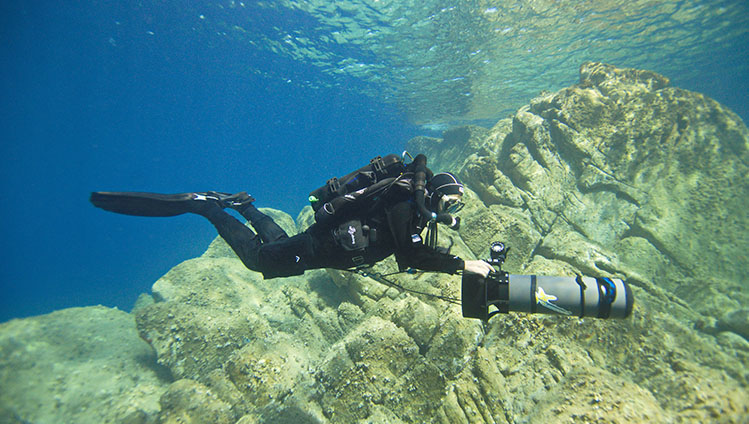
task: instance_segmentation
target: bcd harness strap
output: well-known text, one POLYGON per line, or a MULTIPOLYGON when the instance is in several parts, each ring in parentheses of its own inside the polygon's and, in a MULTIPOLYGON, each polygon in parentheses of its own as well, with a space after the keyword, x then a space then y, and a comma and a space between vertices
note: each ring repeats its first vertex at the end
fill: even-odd
POLYGON ((378 156, 370 160, 370 163, 373 171, 377 174, 384 173, 386 165, 382 157, 378 156))
POLYGON ((384 197, 389 190, 395 186, 402 187, 411 187, 411 177, 410 173, 403 173, 398 176, 384 179, 376 183, 358 191, 334 198, 322 205, 315 213, 315 221, 322 224, 330 224, 334 222, 354 210, 366 212, 376 210, 384 199, 384 197))
POLYGON ((327 181, 326 184, 330 192, 336 192, 339 190, 341 186, 339 181, 337 177, 333 177, 327 181))
POLYGON ((359 192, 387 179, 396 177, 405 172, 405 166, 401 157, 397 155, 392 154, 384 157, 378 156, 370 160, 369 164, 342 177, 334 177, 327 180, 325 185, 311 192, 309 198, 314 211, 316 212, 324 206, 329 203, 335 204, 335 200, 342 197, 359 192))

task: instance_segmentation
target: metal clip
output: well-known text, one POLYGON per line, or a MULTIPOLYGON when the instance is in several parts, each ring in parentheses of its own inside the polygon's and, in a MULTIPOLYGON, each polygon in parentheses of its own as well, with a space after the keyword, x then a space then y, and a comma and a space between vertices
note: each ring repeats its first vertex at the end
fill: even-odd
POLYGON ((385 165, 383 160, 381 156, 378 156, 370 160, 370 163, 375 174, 378 175, 384 172, 385 165))

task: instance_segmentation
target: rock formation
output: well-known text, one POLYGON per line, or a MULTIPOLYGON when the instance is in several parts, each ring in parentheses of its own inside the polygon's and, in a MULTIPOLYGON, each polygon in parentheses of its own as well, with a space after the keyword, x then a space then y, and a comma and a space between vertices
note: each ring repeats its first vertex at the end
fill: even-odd
MULTIPOLYGON (((469 187, 460 231, 441 230, 441 242, 464 258, 486 258, 489 242, 500 239, 512 247, 505 269, 515 274, 609 275, 624 279, 633 287, 636 303, 632 318, 619 321, 516 314, 500 315, 486 323, 461 317, 460 306, 427 296, 408 293, 356 274, 326 270, 309 271, 302 277, 268 280, 245 268, 221 239, 216 239, 203 256, 181 263, 154 284, 151 302, 144 300, 133 311, 139 335, 154 347, 159 365, 169 370, 172 380, 154 384, 148 395, 160 396, 159 405, 140 409, 144 414, 111 417, 115 422, 306 423, 434 423, 661 422, 746 422, 749 418, 749 311, 746 289, 749 215, 749 132, 737 116, 704 96, 670 86, 667 78, 651 72, 587 63, 581 67, 580 83, 556 93, 543 93, 509 119, 499 121, 493 128, 464 127, 447 130, 441 139, 421 137, 409 141, 408 151, 427 153, 432 170, 455 170, 469 187)), ((6 360, 6 352, 31 351, 34 340, 10 337, 16 321, 0 326, 3 367, 0 382, 3 414, 28 420, 30 398, 22 393, 23 372, 6 360)), ((392 277, 404 287, 440 296, 460 297, 460 277, 426 273, 392 277)), ((304 229, 313 219, 309 207, 294 220, 284 213, 266 210, 291 234, 304 229)), ((391 258, 375 268, 381 273, 397 269, 391 258)))
POLYGON ((125 312, 100 306, 66 309, 42 316, 0 323, 0 423, 140 423, 153 422, 160 409, 159 401, 171 379, 169 371, 158 366, 153 349, 138 337, 133 316, 125 312))

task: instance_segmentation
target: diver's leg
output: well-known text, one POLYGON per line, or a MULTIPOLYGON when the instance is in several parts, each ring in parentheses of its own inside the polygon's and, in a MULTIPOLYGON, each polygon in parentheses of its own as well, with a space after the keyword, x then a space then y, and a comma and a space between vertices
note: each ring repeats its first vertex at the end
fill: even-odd
POLYGON ((250 222, 264 243, 268 243, 287 238, 289 237, 284 230, 270 217, 261 212, 251 203, 247 203, 238 208, 236 208, 241 215, 250 222))
POLYGON ((204 216, 215 226, 220 235, 230 246, 248 269, 257 270, 258 251, 262 243, 288 238, 286 234, 271 218, 257 210, 251 203, 255 200, 245 192, 234 194, 215 192, 202 192, 170 194, 135 192, 92 192, 90 199, 91 203, 100 208, 117 213, 140 216, 163 217, 192 213, 204 216), (230 215, 223 211, 223 207, 231 207, 239 211, 254 226, 260 237, 249 228, 230 215))
POLYGON ((226 241, 247 268, 253 270, 258 271, 258 252, 261 245, 261 239, 248 227, 226 212, 216 203, 207 203, 200 210, 191 211, 205 217, 211 222, 218 231, 219 235, 226 241))

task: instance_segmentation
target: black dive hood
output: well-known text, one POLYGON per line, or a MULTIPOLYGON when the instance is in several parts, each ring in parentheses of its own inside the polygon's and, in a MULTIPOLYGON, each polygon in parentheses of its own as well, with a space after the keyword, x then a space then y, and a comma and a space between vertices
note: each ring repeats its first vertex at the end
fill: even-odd
POLYGON ((446 225, 452 229, 457 230, 460 225, 460 219, 455 217, 448 213, 436 213, 428 209, 425 204, 427 167, 426 166, 427 159, 425 155, 419 154, 414 158, 413 162, 415 167, 414 182, 414 194, 416 203, 422 216, 427 217, 430 221, 434 221, 446 225))

